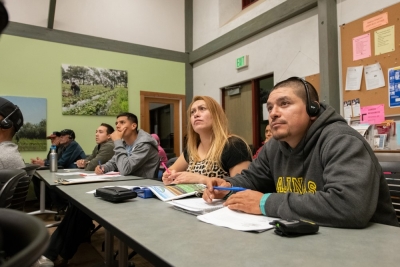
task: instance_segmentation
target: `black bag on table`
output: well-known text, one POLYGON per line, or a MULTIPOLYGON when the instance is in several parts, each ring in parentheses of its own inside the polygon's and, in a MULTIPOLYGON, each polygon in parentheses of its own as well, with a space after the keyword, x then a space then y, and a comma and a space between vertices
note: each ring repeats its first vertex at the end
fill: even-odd
POLYGON ((137 197, 137 193, 129 189, 128 189, 121 187, 106 187, 104 188, 100 188, 96 189, 95 196, 103 198, 105 200, 113 202, 121 202, 125 200, 135 198, 137 197))

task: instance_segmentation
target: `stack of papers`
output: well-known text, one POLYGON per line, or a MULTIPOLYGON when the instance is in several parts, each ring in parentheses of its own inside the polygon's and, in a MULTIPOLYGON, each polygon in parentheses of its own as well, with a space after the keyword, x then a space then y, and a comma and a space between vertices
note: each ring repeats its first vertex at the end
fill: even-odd
POLYGON ((215 199, 212 203, 208 203, 206 202, 201 198, 196 198, 183 199, 179 200, 173 200, 167 203, 173 205, 175 209, 191 214, 195 215, 199 215, 214 211, 223 207, 224 200, 219 200, 215 199))
POLYGON ((277 218, 268 217, 261 215, 254 215, 232 210, 227 207, 225 207, 203 215, 196 216, 198 220, 215 225, 230 228, 235 230, 246 231, 253 231, 262 232, 273 228, 273 225, 268 224, 277 218))

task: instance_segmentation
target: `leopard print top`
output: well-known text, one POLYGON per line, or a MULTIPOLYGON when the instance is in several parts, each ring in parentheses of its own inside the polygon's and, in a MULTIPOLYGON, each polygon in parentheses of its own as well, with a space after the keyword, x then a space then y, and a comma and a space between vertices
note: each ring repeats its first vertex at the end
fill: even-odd
POLYGON ((197 173, 205 176, 212 177, 221 178, 228 177, 230 176, 228 172, 221 168, 215 163, 212 164, 212 166, 211 170, 207 170, 206 168, 208 161, 207 159, 200 161, 193 165, 193 161, 190 157, 189 164, 189 165, 186 171, 188 172, 197 173))

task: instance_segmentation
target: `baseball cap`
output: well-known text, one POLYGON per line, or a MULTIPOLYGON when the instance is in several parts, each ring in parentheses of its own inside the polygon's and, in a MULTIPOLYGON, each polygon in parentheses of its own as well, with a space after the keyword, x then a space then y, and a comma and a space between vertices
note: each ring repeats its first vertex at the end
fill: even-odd
POLYGON ((23 125, 23 116, 21 111, 18 107, 8 100, 4 98, 0 97, 0 115, 3 116, 3 119, 7 117, 9 115, 14 111, 16 111, 7 119, 10 120, 13 124, 16 133, 23 125))
POLYGON ((66 135, 70 135, 71 139, 75 139, 75 134, 73 130, 69 129, 65 129, 61 131, 60 134, 62 136, 66 135))
POLYGON ((48 139, 52 139, 50 138, 60 137, 61 135, 61 133, 57 131, 55 131, 50 135, 45 138, 48 139))

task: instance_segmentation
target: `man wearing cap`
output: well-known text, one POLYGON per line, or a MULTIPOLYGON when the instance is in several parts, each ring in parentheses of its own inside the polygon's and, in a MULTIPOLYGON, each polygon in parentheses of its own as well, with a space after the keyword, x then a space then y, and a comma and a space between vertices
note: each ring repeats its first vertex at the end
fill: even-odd
POLYGON ((64 168, 76 168, 75 162, 80 159, 82 159, 86 158, 86 156, 83 150, 79 144, 75 141, 75 134, 73 130, 69 129, 65 129, 60 132, 60 145, 62 145, 62 154, 60 158, 58 160, 58 165, 64 166, 64 168))
POLYGON ((18 107, 6 99, 0 97, 0 158, 0 169, 17 169, 25 167, 25 164, 18 150, 18 146, 12 142, 12 137, 16 134, 23 124, 23 117, 22 113, 18 107))

